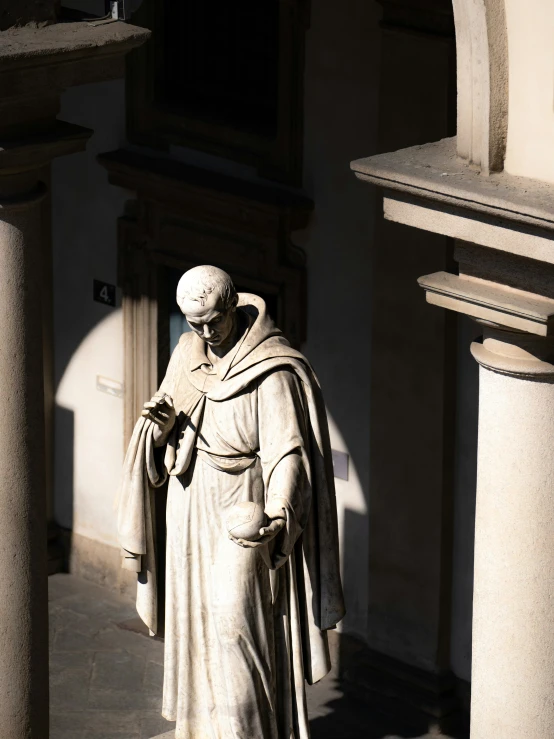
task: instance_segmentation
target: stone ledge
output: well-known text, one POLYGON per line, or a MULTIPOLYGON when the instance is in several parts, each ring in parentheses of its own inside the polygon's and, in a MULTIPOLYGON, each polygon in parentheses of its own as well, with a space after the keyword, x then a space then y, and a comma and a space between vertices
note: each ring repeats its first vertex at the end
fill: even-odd
POLYGON ((5 104, 5 99, 37 96, 43 97, 48 93, 52 94, 71 86, 115 79, 124 76, 125 67, 124 60, 127 53, 145 42, 152 35, 149 30, 121 22, 116 22, 100 25, 83 22, 62 22, 44 27, 28 26, 10 29, 0 33, 0 98, 5 104))
POLYGON ((511 175, 503 171, 485 177, 456 156, 456 137, 429 144, 417 146, 353 161, 350 166, 358 178, 384 188, 410 194, 435 203, 451 205, 479 213, 484 213, 504 221, 513 221, 554 232, 554 184, 511 175))
POLYGON ((551 336, 554 332, 554 300, 485 280, 439 272, 418 278, 418 284, 425 289, 427 302, 468 315, 474 318, 495 323, 541 336, 551 336))
POLYGON ((0 34, 0 46, 1 74, 5 73, 14 67, 35 66, 39 59, 41 64, 67 60, 68 56, 76 57, 88 55, 92 51, 108 53, 123 46, 129 50, 144 43, 151 35, 149 30, 119 21, 114 23, 98 24, 87 22, 60 22, 44 27, 26 26, 9 29, 0 34))

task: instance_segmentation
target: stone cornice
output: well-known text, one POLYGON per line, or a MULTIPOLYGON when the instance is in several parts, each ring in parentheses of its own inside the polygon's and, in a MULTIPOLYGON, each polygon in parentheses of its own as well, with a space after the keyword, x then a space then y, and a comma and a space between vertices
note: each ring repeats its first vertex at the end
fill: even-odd
POLYGON ((505 172, 483 176, 456 155, 456 138, 437 142, 355 161, 351 165, 358 178, 384 188, 384 215, 389 220, 453 238, 468 245, 458 248, 460 275, 440 272, 420 278, 419 283, 425 290, 428 302, 487 322, 544 337, 554 335, 554 296, 549 281, 554 263, 554 184, 513 176, 505 172))
POLYGON ((40 28, 32 26, 11 29, 0 33, 0 96, 18 96, 35 90, 43 94, 47 88, 63 89, 78 84, 83 84, 121 77, 124 73, 124 58, 126 53, 145 42, 151 36, 150 31, 122 22, 99 24, 84 22, 62 22, 40 28))
POLYGON ((503 171, 486 176, 471 168, 456 155, 456 137, 429 144, 409 148, 353 161, 350 166, 358 178, 387 189, 415 196, 439 208, 444 205, 454 206, 478 214, 486 214, 500 220, 535 226, 546 231, 554 231, 554 184, 511 175, 503 171))
POLYGON ((122 53, 123 47, 127 50, 140 45, 150 37, 150 31, 120 21, 106 24, 86 22, 60 22, 46 27, 27 26, 9 29, 0 34, 0 58, 2 62, 0 72, 3 73, 14 67, 34 66, 39 61, 42 65, 66 60, 70 57, 76 59, 88 55, 92 52, 98 55, 118 53, 122 53))

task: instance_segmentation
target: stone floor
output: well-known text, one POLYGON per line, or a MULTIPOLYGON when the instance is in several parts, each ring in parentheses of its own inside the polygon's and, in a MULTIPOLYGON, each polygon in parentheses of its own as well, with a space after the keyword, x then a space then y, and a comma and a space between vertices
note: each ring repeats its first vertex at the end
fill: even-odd
MULTIPOLYGON (((107 590, 69 575, 55 575, 49 578, 51 704, 51 739, 150 739, 171 730, 172 725, 160 717, 163 664, 163 643, 121 626, 137 618, 133 604, 107 590)), ((360 702, 343 691, 336 676, 332 674, 307 691, 311 719, 312 739, 395 739, 390 722, 378 718, 360 702)))

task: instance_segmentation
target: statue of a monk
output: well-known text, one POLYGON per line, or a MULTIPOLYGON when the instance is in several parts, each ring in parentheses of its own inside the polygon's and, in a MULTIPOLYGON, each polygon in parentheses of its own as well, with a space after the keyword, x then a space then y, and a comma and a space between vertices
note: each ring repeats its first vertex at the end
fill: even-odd
POLYGON ((345 615, 339 568, 336 504, 327 421, 320 388, 309 362, 287 342, 268 315, 263 299, 251 294, 237 294, 229 275, 216 267, 200 266, 185 273, 178 284, 177 301, 192 331, 183 334, 171 358, 165 378, 136 425, 127 455, 118 505, 119 531, 125 566, 138 572, 137 611, 152 633, 158 632, 154 503, 156 491, 168 478, 163 717, 176 722, 176 739, 308 739, 309 731, 304 684, 320 680, 331 668, 326 634, 345 615), (229 533, 229 520, 238 504, 258 503, 265 522, 247 537, 229 533))

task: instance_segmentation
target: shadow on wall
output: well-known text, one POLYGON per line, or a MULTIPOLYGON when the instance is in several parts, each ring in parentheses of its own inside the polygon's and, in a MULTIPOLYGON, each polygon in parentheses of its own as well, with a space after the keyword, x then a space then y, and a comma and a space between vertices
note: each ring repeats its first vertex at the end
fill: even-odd
POLYGON ((64 510, 64 528, 72 530, 74 515, 74 470, 75 422, 75 414, 73 410, 56 405, 55 412, 55 435, 56 445, 55 449, 56 489, 56 506, 64 510))
MULTIPOLYGON (((453 499, 454 510, 451 668, 460 681, 453 683, 463 712, 454 714, 449 736, 465 739, 469 736, 469 682, 471 675, 471 658, 474 528, 476 493, 478 401, 478 367, 470 353, 470 343, 482 333, 480 327, 465 317, 458 317, 457 373, 455 434, 456 445, 453 499)), ((433 729, 420 712, 410 715, 402 696, 417 702, 417 691, 408 695, 402 677, 396 685, 389 680, 380 693, 381 678, 375 658, 361 641, 343 634, 340 640, 339 660, 330 679, 332 686, 311 688, 324 692, 322 715, 315 716, 312 725, 312 739, 395 739, 399 737, 420 737, 433 729)), ((356 607, 360 552, 359 537, 368 528, 367 516, 347 509, 342 524, 344 586, 349 599, 346 607, 356 607)), ((396 665, 384 663, 384 669, 394 671, 396 665)), ((426 685, 430 677, 424 676, 422 685, 426 685)))
POLYGON ((71 410, 56 405, 54 411, 54 437, 55 441, 54 454, 55 484, 54 488, 56 495, 53 503, 55 524, 49 523, 48 557, 49 563, 49 575, 67 571, 71 544, 71 532, 73 525, 74 485, 75 413, 71 410), (63 530, 61 534, 55 510, 59 507, 65 511, 63 530))

